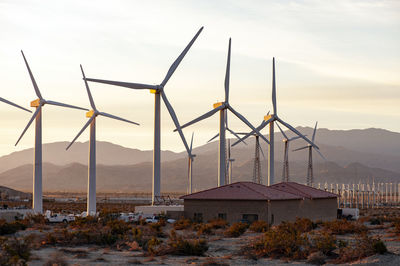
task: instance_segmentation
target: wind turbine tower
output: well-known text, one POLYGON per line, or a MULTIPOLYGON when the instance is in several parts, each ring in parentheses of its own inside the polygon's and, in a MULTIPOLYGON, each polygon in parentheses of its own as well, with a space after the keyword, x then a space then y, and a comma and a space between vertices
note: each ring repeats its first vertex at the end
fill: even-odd
POLYGON ((35 146, 34 150, 33 181, 33 211, 36 213, 42 213, 43 210, 42 205, 43 202, 42 197, 42 110, 44 105, 46 104, 70 108, 84 110, 88 111, 88 109, 83 108, 71 105, 44 99, 41 94, 38 86, 33 75, 31 70, 25 57, 23 51, 21 51, 23 57, 31 79, 35 92, 38 98, 31 102, 31 107, 35 107, 36 109, 32 116, 15 145, 16 146, 22 138, 25 133, 35 119, 35 146))
POLYGON ((288 159, 289 153, 289 142, 300 138, 301 137, 297 136, 290 138, 286 135, 279 125, 278 123, 277 125, 278 127, 283 136, 284 148, 284 154, 283 167, 282 178, 282 182, 289 182, 289 157, 288 159))
MULTIPOLYGON (((226 129, 226 114, 228 110, 230 111, 255 132, 259 133, 259 131, 243 116, 232 108, 229 103, 229 92, 230 70, 231 46, 231 39, 229 39, 229 43, 227 61, 226 71, 225 78, 225 101, 221 102, 215 103, 212 110, 193 120, 181 126, 180 130, 191 125, 209 117, 213 115, 219 111, 220 113, 219 121, 220 121, 219 141, 218 158, 218 187, 226 184, 226 174, 227 169, 226 164, 227 163, 226 156, 226 137, 225 133, 226 129)), ((268 142, 268 141, 263 135, 262 137, 268 142)), ((180 129, 178 127, 175 131, 180 129)))
POLYGON ((85 74, 83 70, 82 66, 80 66, 86 88, 92 110, 86 113, 86 117, 90 119, 87 122, 72 141, 67 147, 66 150, 68 150, 72 145, 89 125, 90 125, 89 155, 88 174, 88 179, 87 202, 87 215, 96 215, 96 116, 102 116, 121 121, 137 125, 140 124, 107 113, 98 111, 96 107, 92 96, 87 82, 85 78, 85 74))
POLYGON ((165 86, 197 38, 203 29, 202 26, 193 38, 179 56, 170 67, 163 81, 159 85, 155 85, 135 83, 114 81, 88 78, 86 80, 88 81, 112 85, 129 88, 131 89, 144 90, 148 89, 155 96, 154 113, 154 138, 153 161, 153 170, 152 177, 153 175, 152 190, 152 204, 154 205, 157 198, 161 196, 161 130, 160 125, 161 109, 160 111, 161 98, 166 106, 171 117, 178 131, 187 152, 191 157, 189 148, 180 126, 178 119, 172 106, 167 98, 165 91, 165 86))
POLYGON ((235 159, 231 158, 231 148, 230 139, 228 139, 228 169, 227 168, 228 172, 228 184, 230 184, 232 183, 233 175, 232 177, 233 169, 233 161, 234 163, 235 159))
POLYGON ((315 139, 317 127, 318 122, 316 122, 313 133, 312 138, 312 144, 307 144, 309 145, 293 150, 296 151, 302 150, 304 149, 308 149, 308 160, 307 179, 307 184, 308 186, 312 186, 314 184, 313 167, 312 152, 313 148, 325 161, 326 159, 323 155, 319 150, 315 148, 317 146, 313 145, 315 143, 315 139))
POLYGON ((192 183, 193 167, 192 169, 193 165, 194 157, 196 157, 196 155, 194 154, 192 154, 192 150, 193 142, 194 133, 193 131, 192 135, 190 147, 190 152, 188 155, 188 188, 187 192, 188 194, 192 194, 193 190, 193 181, 192 183))

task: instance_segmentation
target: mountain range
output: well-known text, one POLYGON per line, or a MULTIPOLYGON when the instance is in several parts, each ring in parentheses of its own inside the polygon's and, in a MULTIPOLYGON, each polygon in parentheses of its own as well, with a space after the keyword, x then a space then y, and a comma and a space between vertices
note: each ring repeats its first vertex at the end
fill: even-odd
MULTIPOLYGON (((392 132, 387 130, 371 128, 360 130, 339 130, 319 129, 317 133, 316 142, 327 161, 323 160, 318 154, 314 152, 314 174, 316 183, 369 182, 400 182, 400 133, 392 132)), ((152 150, 143 151, 124 147, 107 142, 97 141, 97 190, 105 192, 139 192, 151 190, 152 161, 152 150)), ((67 141, 43 144, 43 191, 86 191, 87 183, 87 161, 88 143, 77 143, 69 151, 65 151, 67 141)), ((28 149, 0 157, 0 184, 16 189, 30 192, 32 188, 32 171, 33 149, 28 149)), ((217 154, 218 142, 215 141, 195 148, 193 152, 197 155, 194 162, 193 176, 195 191, 215 186, 217 181, 217 154)), ((183 152, 162 151, 162 192, 186 192, 187 178, 187 154, 183 152)), ((235 160, 233 170, 233 181, 252 180, 254 156, 254 138, 249 138, 246 145, 240 144, 232 148, 232 156, 235 160)), ((291 180, 304 184, 307 168, 308 150, 303 150, 289 153, 291 180)), ((275 155, 275 174, 277 182, 281 180, 282 170, 283 146, 281 133, 276 132, 275 155)), ((297 140, 290 144, 292 149, 306 145, 304 140, 297 140)), ((261 158, 262 175, 265 183, 266 175, 266 159, 261 158)), ((303 134, 312 135, 312 128, 304 127, 296 127, 303 134)), ((267 145, 262 142, 263 153, 267 156, 267 145)))

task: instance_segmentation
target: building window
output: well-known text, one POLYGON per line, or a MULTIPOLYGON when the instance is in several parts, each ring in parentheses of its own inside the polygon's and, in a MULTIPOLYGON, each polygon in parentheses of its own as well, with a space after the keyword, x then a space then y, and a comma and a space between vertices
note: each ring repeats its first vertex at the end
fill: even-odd
POLYGON ((247 222, 250 223, 251 223, 258 220, 258 214, 243 214, 242 219, 247 222))
POLYGON ((227 218, 227 214, 225 213, 218 213, 218 219, 226 220, 227 218))
POLYGON ((202 213, 194 213, 194 221, 197 222, 202 222, 203 221, 203 217, 202 213))
POLYGON ((274 224, 274 214, 271 214, 271 225, 274 224))

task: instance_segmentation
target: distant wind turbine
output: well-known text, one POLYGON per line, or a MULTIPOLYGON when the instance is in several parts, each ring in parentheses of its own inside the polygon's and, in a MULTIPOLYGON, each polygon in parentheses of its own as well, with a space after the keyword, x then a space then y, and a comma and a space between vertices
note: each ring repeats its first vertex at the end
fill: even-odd
POLYGON ((88 121, 79 132, 77 135, 67 147, 66 150, 68 150, 72 145, 90 124, 89 156, 88 175, 87 205, 87 215, 96 215, 96 116, 102 116, 121 121, 137 125, 139 125, 138 123, 134 122, 112 115, 108 113, 98 111, 96 107, 92 96, 87 82, 85 78, 85 74, 81 64, 80 68, 82 73, 86 88, 92 110, 86 113, 86 115, 89 119, 88 121))
POLYGON ((89 110, 84 108, 79 107, 54 101, 46 100, 42 97, 41 93, 26 59, 24 55, 23 51, 21 51, 23 57, 31 79, 35 92, 38 98, 31 102, 31 107, 35 107, 36 109, 24 130, 14 146, 16 146, 19 142, 31 124, 35 119, 35 139, 34 160, 33 191, 33 208, 34 212, 38 213, 42 213, 42 172, 42 109, 45 104, 53 105, 70 108, 84 110, 89 110))
POLYGON ((153 162, 153 171, 152 204, 154 204, 157 198, 161 196, 161 139, 160 118, 161 114, 160 107, 160 97, 166 106, 171 117, 178 131, 187 152, 190 156, 190 151, 183 133, 180 128, 179 122, 174 110, 166 96, 164 88, 167 83, 199 35, 203 29, 202 26, 193 38, 179 56, 170 67, 163 81, 158 85, 141 84, 137 83, 123 82, 106 80, 87 78, 86 80, 88 81, 112 85, 141 90, 146 89, 150 90, 151 93, 155 95, 154 120, 154 139, 153 162))
POLYGON ((284 148, 284 154, 283 167, 282 178, 282 182, 289 182, 289 145, 290 141, 292 141, 300 138, 300 136, 297 136, 290 138, 286 135, 279 125, 278 123, 277 125, 278 127, 283 136, 284 148))
MULTIPOLYGON (((268 125, 269 125, 269 140, 270 146, 269 144, 268 165, 268 176, 267 185, 271 185, 274 184, 274 122, 276 121, 278 122, 302 138, 316 149, 320 149, 318 147, 296 129, 295 128, 278 117, 277 113, 276 94, 275 70, 275 58, 273 58, 273 62, 272 85, 272 94, 273 114, 264 116, 264 120, 260 126, 256 128, 259 131, 268 125)), ((254 134, 254 131, 249 134, 245 136, 240 140, 243 140, 250 136, 254 134)), ((240 141, 236 141, 232 146, 236 145, 240 141)))
POLYGON ((325 161, 326 159, 319 150, 314 147, 316 147, 315 144, 314 146, 317 127, 318 122, 316 122, 312 137, 312 143, 300 148, 298 148, 292 151, 297 151, 302 150, 308 148, 309 158, 308 162, 307 179, 307 185, 312 186, 314 182, 313 171, 313 167, 312 152, 313 148, 325 161))
MULTIPOLYGON (((229 110, 243 122, 254 131, 259 132, 247 119, 235 110, 230 106, 229 101, 229 92, 230 70, 231 44, 231 39, 229 39, 228 55, 227 60, 226 72, 225 79, 225 101, 221 102, 215 103, 212 110, 174 130, 174 131, 179 130, 198 122, 211 116, 220 111, 220 122, 219 143, 219 147, 218 180, 218 186, 225 185, 226 173, 226 135, 226 117, 225 113, 229 110)), ((268 141, 263 135, 262 137, 268 142, 268 141)))
POLYGON ((193 184, 192 176, 193 172, 193 165, 194 157, 196 157, 196 155, 192 153, 193 141, 194 133, 193 131, 192 135, 190 147, 190 152, 188 155, 188 188, 187 192, 188 194, 192 194, 193 184))

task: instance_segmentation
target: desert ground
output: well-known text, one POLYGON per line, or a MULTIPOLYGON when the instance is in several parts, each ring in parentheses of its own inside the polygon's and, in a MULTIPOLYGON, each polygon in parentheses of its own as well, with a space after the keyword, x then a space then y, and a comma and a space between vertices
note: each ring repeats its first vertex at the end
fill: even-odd
POLYGON ((364 265, 400 265, 400 209, 394 207, 364 210, 359 221, 351 221, 339 220, 329 223, 299 219, 295 222, 271 227, 262 222, 249 225, 241 223, 230 225, 220 219, 202 223, 196 223, 186 219, 179 220, 173 224, 162 221, 152 224, 142 221, 135 223, 127 223, 116 219, 114 214, 123 207, 107 205, 98 218, 80 218, 68 224, 48 224, 43 217, 37 216, 17 222, 23 225, 13 227, 4 223, 0 223, 0 242, 2 246, 0 265, 14 264, 19 265, 130 265, 134 264, 163 265, 284 265, 290 264, 301 265, 326 265, 341 264, 364 265))

